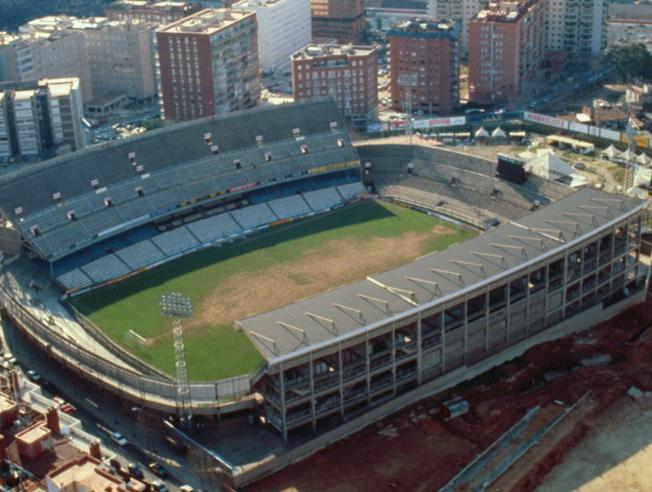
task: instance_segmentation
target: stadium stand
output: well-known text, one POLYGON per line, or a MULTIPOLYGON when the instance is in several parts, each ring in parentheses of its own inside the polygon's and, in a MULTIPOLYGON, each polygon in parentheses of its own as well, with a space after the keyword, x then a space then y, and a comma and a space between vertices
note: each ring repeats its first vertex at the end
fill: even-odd
POLYGON ((362 183, 352 183, 336 187, 338 191, 344 200, 347 201, 352 199, 358 195, 366 191, 362 183))
POLYGON ((152 242, 148 240, 127 247, 115 253, 119 258, 133 270, 146 267, 163 260, 166 258, 165 254, 152 242))
POLYGON ((115 255, 111 254, 99 259, 84 266, 81 269, 86 275, 96 283, 101 283, 111 279, 119 277, 130 273, 128 266, 115 255))
POLYGON ((168 232, 166 232, 151 239, 156 246, 168 256, 175 256, 199 246, 199 242, 186 227, 182 227, 168 232))
POLYGON ((231 213, 236 222, 241 225, 244 230, 252 230, 266 224, 273 222, 278 219, 278 218, 270 208, 267 203, 264 203, 236 210, 231 213))
POLYGON ((57 276, 57 281, 68 291, 77 291, 99 285, 115 278, 170 261, 180 255, 230 239, 234 239, 255 229, 267 226, 280 219, 293 219, 320 212, 339 206, 365 192, 364 186, 360 182, 293 195, 229 211, 224 206, 217 209, 220 213, 188 223, 177 228, 120 249, 105 259, 96 260, 57 276), (117 266, 114 277, 108 274, 105 265, 117 266))
POLYGON ((142 224, 162 219, 167 215, 222 200, 245 189, 256 189, 279 183, 358 168, 359 159, 335 105, 327 99, 233 113, 182 124, 148 133, 125 141, 106 144, 50 160, 0 178, 0 209, 20 230, 36 254, 50 261, 57 260, 97 242, 142 224), (311 116, 316 113, 321 115, 317 120, 311 116))
POLYGON ((441 199, 464 203, 476 209, 488 211, 497 216, 513 220, 523 217, 536 207, 567 196, 573 191, 562 184, 531 178, 522 186, 496 178, 496 164, 488 160, 447 150, 405 145, 391 145, 385 146, 365 145, 357 147, 362 161, 371 163, 373 180, 379 190, 386 190, 388 186, 397 185, 434 194, 441 199))
POLYGON ((269 206, 280 219, 288 219, 302 216, 310 213, 310 209, 306 202, 301 195, 297 195, 275 200, 268 202, 269 206))
POLYGON ((234 236, 242 232, 242 229, 235 222, 230 214, 220 214, 210 218, 192 223, 187 226, 192 232, 194 236, 198 238, 203 243, 208 243, 234 236))
POLYGON ((492 214, 485 210, 475 207, 463 202, 430 192, 423 191, 414 186, 412 182, 405 185, 382 185, 378 187, 378 192, 381 196, 417 207, 422 209, 429 210, 474 226, 480 229, 486 229, 498 225, 498 223, 506 223, 507 219, 492 214))
POLYGON ((312 191, 304 194, 304 198, 314 212, 324 211, 341 204, 342 199, 335 188, 327 188, 327 189, 312 191))

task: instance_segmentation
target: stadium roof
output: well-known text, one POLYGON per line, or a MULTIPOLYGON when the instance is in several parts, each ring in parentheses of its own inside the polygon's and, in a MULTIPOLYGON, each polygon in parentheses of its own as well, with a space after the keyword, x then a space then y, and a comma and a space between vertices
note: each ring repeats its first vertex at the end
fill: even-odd
POLYGON ((265 144, 291 139, 293 129, 300 129, 301 135, 328 132, 330 122, 337 122, 340 129, 345 127, 335 104, 328 98, 283 105, 264 107, 196 120, 149 132, 124 141, 108 143, 25 167, 18 171, 0 177, 0 209, 13 218, 16 208, 22 208, 22 215, 26 217, 36 212, 54 206, 52 194, 60 192, 62 201, 92 192, 91 181, 96 179, 102 188, 134 178, 135 174, 129 155, 135 152, 135 160, 148 173, 210 156, 210 149, 204 139, 205 134, 211 133, 212 141, 219 146, 220 153, 256 146, 256 136, 262 136, 265 144))
POLYGON ((377 326, 453 299, 466 291, 472 291, 552 254, 604 227, 618 222, 619 218, 646 205, 644 201, 591 189, 583 189, 520 219, 489 231, 477 237, 439 252, 434 252, 405 265, 279 309, 245 319, 238 322, 269 364, 275 364, 333 344, 377 326))

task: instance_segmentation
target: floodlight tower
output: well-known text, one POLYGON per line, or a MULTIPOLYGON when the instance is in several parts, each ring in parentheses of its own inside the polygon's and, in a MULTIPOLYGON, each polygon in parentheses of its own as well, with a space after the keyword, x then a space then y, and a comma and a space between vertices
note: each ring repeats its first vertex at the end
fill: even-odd
POLYGON ((163 294, 160 298, 160 303, 161 313, 165 316, 173 320, 173 331, 175 355, 175 363, 177 383, 177 394, 178 404, 180 411, 180 422, 182 427, 190 428, 192 417, 192 405, 189 378, 188 379, 183 333, 182 320, 192 317, 192 303, 190 299, 177 292, 163 294))

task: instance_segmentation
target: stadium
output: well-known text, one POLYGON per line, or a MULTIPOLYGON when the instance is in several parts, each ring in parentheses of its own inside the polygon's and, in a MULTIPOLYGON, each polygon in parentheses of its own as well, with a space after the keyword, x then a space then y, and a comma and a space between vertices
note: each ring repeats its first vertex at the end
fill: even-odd
POLYGON ((186 123, 50 160, 0 178, 2 272, 0 279, 0 301, 7 317, 54 358, 127 401, 173 415, 212 415, 247 410, 286 439, 295 431, 341 429, 341 435, 432 392, 455 385, 517 355, 535 344, 586 328, 644 299, 649 274, 639 252, 647 202, 591 189, 575 191, 561 183, 530 176, 508 158, 496 162, 439 148, 368 142, 355 145, 331 100, 312 101, 257 109, 186 123), (185 361, 176 360, 171 322, 159 313, 159 296, 176 290, 192 299, 194 316, 184 323, 185 361), (180 363, 189 376, 189 384, 176 380, 180 363))

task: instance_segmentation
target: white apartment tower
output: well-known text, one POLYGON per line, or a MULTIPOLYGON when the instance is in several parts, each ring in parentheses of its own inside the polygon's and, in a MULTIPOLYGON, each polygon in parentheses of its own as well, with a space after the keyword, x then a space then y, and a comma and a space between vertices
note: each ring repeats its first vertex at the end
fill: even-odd
POLYGON ((551 52, 563 52, 573 55, 597 55, 605 48, 607 40, 607 25, 609 6, 609 0, 547 0, 547 50, 551 52))
POLYGON ((312 37, 310 0, 241 0, 233 5, 234 9, 245 11, 255 11, 258 24, 258 41, 260 61, 262 72, 269 73, 289 68, 291 55, 311 43, 312 37))
POLYGON ((468 44, 469 34, 468 27, 471 20, 483 9, 488 5, 489 0, 428 0, 428 15, 436 20, 452 20, 460 23, 461 27, 460 46, 465 54, 468 50, 468 44))
POLYGON ((87 145, 86 136, 82 125, 83 107, 78 78, 62 78, 50 80, 44 79, 37 82, 6 84, 0 90, 0 162, 12 160, 32 160, 81 149, 87 145))

